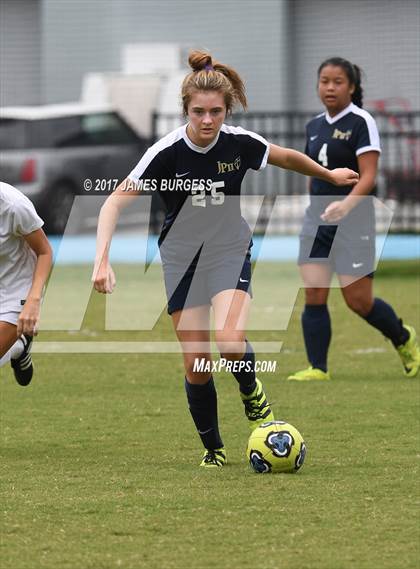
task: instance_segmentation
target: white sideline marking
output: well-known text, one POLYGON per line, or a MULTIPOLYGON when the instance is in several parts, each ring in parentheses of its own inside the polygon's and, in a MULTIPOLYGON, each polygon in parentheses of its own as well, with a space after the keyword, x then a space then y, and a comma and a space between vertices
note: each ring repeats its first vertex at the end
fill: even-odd
POLYGON ((388 351, 384 348, 368 348, 366 349, 360 349, 354 350, 348 353, 358 354, 361 355, 365 354, 378 353, 384 353, 388 351))
MULTIPOLYGON (((90 341, 84 342, 71 342, 67 341, 57 342, 44 342, 38 341, 33 344, 32 353, 72 353, 76 354, 80 353, 147 353, 151 354, 156 353, 182 353, 181 348, 178 342, 133 342, 115 341, 111 342, 107 341, 99 342, 90 341)), ((263 353, 280 353, 283 342, 253 342, 252 344, 256 351, 263 353)), ((195 352, 198 346, 197 342, 191 342, 191 351, 195 352)), ((216 345, 212 351, 218 353, 216 345)))

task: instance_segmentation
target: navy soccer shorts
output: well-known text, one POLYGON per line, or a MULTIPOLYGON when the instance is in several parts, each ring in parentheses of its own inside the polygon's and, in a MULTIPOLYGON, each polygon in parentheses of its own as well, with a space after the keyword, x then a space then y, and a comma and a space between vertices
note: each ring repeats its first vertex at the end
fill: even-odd
POLYGON ((332 271, 339 275, 348 275, 361 277, 366 276, 373 277, 375 266, 375 239, 373 235, 356 237, 354 236, 350 239, 345 239, 335 235, 335 231, 328 231, 332 228, 319 227, 316 236, 300 235, 300 245, 299 250, 298 265, 309 264, 324 264, 329 265, 332 271))
POLYGON ((251 283, 251 255, 249 249, 245 256, 241 255, 223 257, 216 261, 210 266, 203 269, 190 266, 184 274, 177 272, 175 267, 164 267, 164 275, 166 292, 168 300, 168 314, 187 308, 206 305, 210 305, 213 297, 220 292, 233 289, 242 290, 252 296, 251 283))

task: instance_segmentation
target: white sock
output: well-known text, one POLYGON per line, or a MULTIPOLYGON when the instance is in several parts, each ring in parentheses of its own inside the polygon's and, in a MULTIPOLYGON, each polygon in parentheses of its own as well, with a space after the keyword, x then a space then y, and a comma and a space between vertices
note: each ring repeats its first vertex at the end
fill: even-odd
POLYGON ((25 344, 24 339, 23 341, 20 337, 10 349, 12 359, 17 359, 22 353, 24 349, 25 344))
POLYGON ((20 337, 11 347, 1 359, 0 357, 0 367, 1 367, 10 361, 10 359, 17 359, 22 353, 24 349, 24 342, 20 337))
POLYGON ((24 342, 20 337, 11 347, 6 353, 0 360, 0 367, 1 367, 10 361, 10 359, 17 359, 22 353, 24 349, 24 342))
POLYGON ((4 365, 10 361, 11 357, 11 349, 9 349, 9 351, 4 354, 4 356, 0 358, 0 367, 4 366, 4 365))

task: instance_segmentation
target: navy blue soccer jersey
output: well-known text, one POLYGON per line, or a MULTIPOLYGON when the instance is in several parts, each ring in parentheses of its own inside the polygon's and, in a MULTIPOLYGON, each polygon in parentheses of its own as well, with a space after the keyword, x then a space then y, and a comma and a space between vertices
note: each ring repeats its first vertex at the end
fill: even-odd
MULTIPOLYGON (((359 171, 357 159, 359 155, 370 151, 381 152, 378 131, 374 119, 368 112, 351 103, 348 107, 332 118, 325 112, 315 117, 307 124, 305 153, 315 161, 331 170, 337 168, 349 168, 355 171, 359 171)), ((315 236, 322 225, 322 233, 333 240, 337 226, 333 224, 326 224, 322 221, 321 216, 328 204, 337 199, 342 199, 351 192, 352 186, 339 187, 318 178, 310 178, 310 205, 306 211, 301 234, 315 236)), ((367 198, 351 211, 340 223, 340 234, 345 235, 347 239, 357 242, 362 238, 372 241, 375 230, 374 208, 372 200, 367 198)))
MULTIPOLYGON (((325 112, 315 117, 306 126, 306 142, 305 153, 315 161, 330 170, 346 167, 358 172, 357 157, 366 152, 372 151, 381 152, 377 127, 374 118, 367 112, 352 103, 336 116, 331 117, 325 112)), ((339 187, 317 178, 311 178, 310 195, 345 195, 351 192, 352 186, 339 187)))
POLYGON ((220 253, 233 249, 247 250, 251 240, 251 233, 248 225, 240 214, 240 201, 241 183, 248 169, 260 170, 266 166, 269 152, 269 143, 259 135, 239 127, 222 125, 218 135, 207 147, 198 147, 188 137, 186 131, 187 125, 183 125, 155 143, 144 155, 128 177, 145 191, 158 191, 166 207, 166 215, 159 241, 160 246, 165 241, 165 257, 175 261, 191 255, 191 249, 205 242, 210 243, 220 253))

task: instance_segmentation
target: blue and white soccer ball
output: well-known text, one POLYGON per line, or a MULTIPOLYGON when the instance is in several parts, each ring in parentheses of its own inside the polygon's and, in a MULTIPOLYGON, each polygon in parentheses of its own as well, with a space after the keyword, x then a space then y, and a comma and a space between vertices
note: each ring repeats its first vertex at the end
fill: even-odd
POLYGON ((306 454, 306 446, 302 436, 296 428, 290 424, 282 421, 273 421, 264 423, 254 430, 249 439, 247 449, 247 456, 253 470, 258 473, 278 472, 287 473, 292 473, 298 471, 302 466, 304 462, 306 454))

